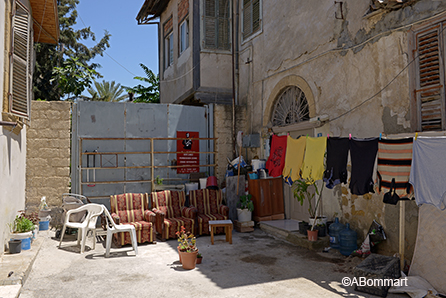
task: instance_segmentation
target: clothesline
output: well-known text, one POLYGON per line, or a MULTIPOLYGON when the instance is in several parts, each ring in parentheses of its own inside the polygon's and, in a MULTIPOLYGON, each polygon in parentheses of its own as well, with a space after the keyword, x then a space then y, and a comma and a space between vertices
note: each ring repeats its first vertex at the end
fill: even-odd
POLYGON ((440 158, 446 151, 446 136, 429 134, 421 136, 417 133, 412 133, 412 136, 404 137, 399 136, 395 137, 377 137, 362 139, 349 136, 350 137, 301 137, 294 139, 288 135, 284 136, 272 135, 270 154, 266 166, 271 176, 276 177, 282 175, 287 183, 291 184, 298 179, 315 180, 324 180, 327 188, 332 188, 339 183, 347 183, 347 159, 350 152, 351 166, 351 177, 349 186, 351 194, 362 195, 370 192, 374 193, 375 183, 374 179, 376 156, 377 160, 378 192, 385 190, 394 191, 393 197, 411 197, 414 189, 417 204, 429 203, 434 205, 441 210, 446 209, 446 186, 443 182, 446 178, 443 174, 446 164, 446 159, 440 158))

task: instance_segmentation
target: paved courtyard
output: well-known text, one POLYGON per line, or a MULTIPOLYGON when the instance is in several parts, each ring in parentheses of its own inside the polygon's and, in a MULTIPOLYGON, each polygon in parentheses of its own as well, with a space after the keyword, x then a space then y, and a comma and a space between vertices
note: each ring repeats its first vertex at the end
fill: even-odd
MULTIPOLYGON (((58 242, 53 231, 47 233, 28 277, 21 291, 20 298, 56 297, 275 297, 376 297, 354 291, 352 287, 341 286, 341 278, 348 276, 352 277, 351 267, 361 261, 343 257, 338 253, 318 253, 298 247, 269 235, 257 228, 253 233, 243 233, 233 232, 233 245, 225 241, 225 235, 216 235, 215 244, 211 245, 209 236, 202 236, 197 239, 198 248, 203 255, 203 263, 192 270, 184 270, 178 260, 177 240, 170 240, 152 245, 146 244, 138 246, 139 252, 136 257, 130 246, 116 249, 109 259, 104 257, 105 248, 102 242, 97 242, 95 251, 91 249, 92 237, 87 240, 86 252, 80 255, 74 238, 64 240, 62 249, 57 248, 58 242)), ((405 295, 390 295, 387 297, 409 297, 405 295)))

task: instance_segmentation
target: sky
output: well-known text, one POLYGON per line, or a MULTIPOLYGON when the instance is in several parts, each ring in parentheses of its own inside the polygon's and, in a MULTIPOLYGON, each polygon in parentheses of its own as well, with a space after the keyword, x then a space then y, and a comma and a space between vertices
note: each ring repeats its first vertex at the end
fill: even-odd
MULTIPOLYGON (((96 37, 97 42, 104 36, 104 30, 107 30, 111 35, 109 42, 111 46, 104 52, 103 57, 99 56, 89 61, 98 63, 103 67, 96 69, 103 77, 97 81, 114 81, 124 86, 132 87, 142 83, 132 78, 138 76, 147 77, 139 64, 142 63, 158 75, 158 54, 157 25, 137 25, 136 17, 145 0, 131 0, 127 1, 117 0, 81 0, 77 6, 78 15, 77 22, 73 29, 79 29, 90 26, 96 37)), ((91 41, 80 41, 90 47, 96 43, 91 41)), ((89 96, 88 91, 82 94, 89 96)))

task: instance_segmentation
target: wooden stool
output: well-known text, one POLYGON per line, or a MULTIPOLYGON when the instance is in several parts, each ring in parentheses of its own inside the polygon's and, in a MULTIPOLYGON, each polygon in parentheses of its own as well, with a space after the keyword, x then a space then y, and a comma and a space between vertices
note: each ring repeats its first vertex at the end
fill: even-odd
POLYGON ((213 246, 214 242, 214 228, 223 227, 225 228, 226 242, 229 242, 229 244, 232 244, 232 236, 233 224, 231 220, 215 220, 213 221, 209 221, 209 228, 211 236, 211 243, 213 246))

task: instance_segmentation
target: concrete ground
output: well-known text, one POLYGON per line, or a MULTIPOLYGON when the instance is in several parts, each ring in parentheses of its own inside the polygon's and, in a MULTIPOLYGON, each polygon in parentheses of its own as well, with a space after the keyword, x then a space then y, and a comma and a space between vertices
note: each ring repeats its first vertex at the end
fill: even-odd
MULTIPOLYGON (((353 277, 351 269, 362 260, 357 258, 347 258, 334 251, 327 253, 310 251, 274 237, 257 228, 254 232, 248 233, 233 232, 233 244, 226 243, 224 235, 216 235, 215 244, 211 245, 209 236, 197 237, 197 246, 203 255, 203 263, 192 270, 184 270, 178 260, 177 240, 139 245, 137 257, 129 246, 114 250, 110 258, 104 258, 105 248, 103 242, 97 242, 95 251, 91 249, 92 237, 87 240, 86 252, 81 255, 74 238, 64 240, 62 248, 58 249, 58 240, 54 238, 54 232, 42 233, 39 237, 43 239, 32 269, 21 290, 20 298, 57 297, 219 297, 376 297, 363 293, 354 291, 353 287, 342 286, 341 281, 343 277, 353 277)), ((388 294, 388 297, 409 297, 406 295, 388 294)))

